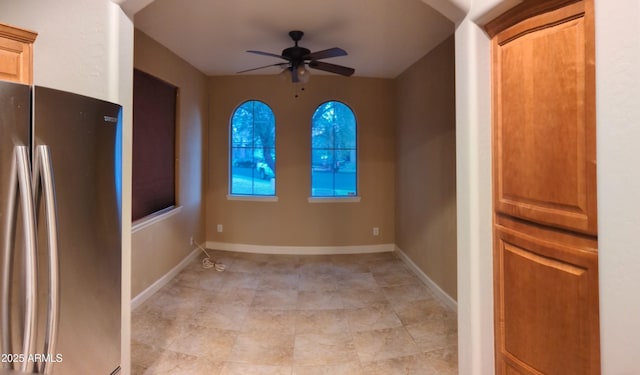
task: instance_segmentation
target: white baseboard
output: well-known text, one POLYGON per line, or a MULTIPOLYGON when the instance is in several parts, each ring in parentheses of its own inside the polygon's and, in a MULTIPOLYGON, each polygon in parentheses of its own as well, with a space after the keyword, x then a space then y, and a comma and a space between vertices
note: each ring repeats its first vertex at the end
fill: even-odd
POLYGON ((420 269, 402 250, 397 247, 396 246, 395 250, 399 256, 408 267, 432 290, 437 298, 453 311, 457 313, 457 302, 449 295, 443 290, 420 269))
POLYGON ((148 287, 143 291, 136 296, 131 300, 131 310, 134 310, 145 302, 149 298, 159 290, 167 284, 181 272, 201 251, 197 248, 196 248, 186 257, 179 263, 163 276, 148 287))
POLYGON ((265 254, 298 255, 324 255, 347 254, 377 253, 382 252, 393 252, 396 244, 363 245, 349 246, 271 246, 227 243, 211 241, 206 241, 206 247, 210 249, 238 252, 265 254))

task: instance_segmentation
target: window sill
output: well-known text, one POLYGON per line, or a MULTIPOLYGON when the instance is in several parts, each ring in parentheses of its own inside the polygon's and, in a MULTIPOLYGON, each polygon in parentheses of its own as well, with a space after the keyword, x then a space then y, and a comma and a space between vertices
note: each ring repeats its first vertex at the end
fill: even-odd
POLYGON ((227 195, 227 200, 244 201, 268 202, 277 202, 279 197, 275 196, 265 196, 243 195, 227 195))
POLYGON ((143 218, 139 219, 132 223, 132 233, 134 233, 158 222, 166 219, 182 211, 182 206, 171 206, 143 218))
POLYGON ((308 200, 309 203, 359 203, 361 199, 359 196, 349 196, 347 197, 309 197, 308 200))

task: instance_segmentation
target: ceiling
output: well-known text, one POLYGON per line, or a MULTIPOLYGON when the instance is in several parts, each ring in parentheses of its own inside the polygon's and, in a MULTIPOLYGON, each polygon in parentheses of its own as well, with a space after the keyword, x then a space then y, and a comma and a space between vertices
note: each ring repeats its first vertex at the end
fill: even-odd
MULTIPOLYGON (((355 68, 355 76, 394 78, 444 40, 454 32, 454 24, 421 0, 208 0, 153 0, 134 15, 134 26, 168 48, 207 75, 232 75, 239 71, 284 61, 273 57, 250 54, 245 50, 258 50, 278 54, 284 49, 293 45, 287 33, 291 30, 302 30, 305 34, 299 45, 315 51, 339 46, 348 52, 348 56, 327 59, 323 61, 355 68)), ((245 74, 276 74, 281 70, 277 66, 245 74)), ((324 74, 315 69, 312 74, 324 74)))

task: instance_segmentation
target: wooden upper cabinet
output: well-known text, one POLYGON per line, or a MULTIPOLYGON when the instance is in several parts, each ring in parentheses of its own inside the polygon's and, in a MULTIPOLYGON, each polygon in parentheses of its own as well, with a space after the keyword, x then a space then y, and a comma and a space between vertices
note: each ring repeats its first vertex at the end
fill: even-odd
POLYGON ((586 36, 593 32, 589 22, 585 22, 585 3, 581 2, 526 19, 496 33, 492 47, 493 59, 494 203, 496 212, 551 226, 593 235, 597 234, 596 193, 595 104, 595 75, 593 38, 586 36))
POLYGON ((37 34, 34 32, 18 28, 0 23, 0 80, 12 81, 27 84, 33 84, 33 44, 36 38, 37 34))

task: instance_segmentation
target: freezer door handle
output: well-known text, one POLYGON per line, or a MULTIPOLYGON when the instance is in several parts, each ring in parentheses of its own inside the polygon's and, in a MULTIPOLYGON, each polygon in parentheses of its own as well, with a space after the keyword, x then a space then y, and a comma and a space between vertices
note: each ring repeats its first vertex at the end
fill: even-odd
MULTIPOLYGON (((30 179, 31 175, 29 166, 28 149, 26 146, 18 146, 16 149, 16 160, 20 202, 23 212, 25 233, 24 234, 26 255, 25 276, 24 323, 23 346, 22 353, 33 353, 36 345, 37 315, 38 286, 37 277, 38 273, 37 266, 37 239, 35 223, 35 208, 33 200, 31 180, 30 179)), ((24 361, 21 365, 21 371, 30 371, 32 366, 28 361, 24 361)))
MULTIPOLYGON (((60 288, 59 275, 58 231, 54 176, 49 146, 43 145, 38 145, 35 150, 34 175, 33 182, 36 212, 39 212, 40 202, 44 200, 44 212, 46 223, 48 248, 49 282, 46 330, 44 340, 44 352, 55 356, 59 317, 59 292, 60 288)), ((42 361, 38 369, 39 373, 52 373, 52 362, 42 361)))
POLYGON ((0 353, 13 353, 11 339, 12 335, 11 312, 11 297, 13 274, 13 267, 12 266, 14 257, 15 237, 17 214, 18 182, 17 175, 17 157, 18 151, 14 149, 10 166, 10 171, 8 185, 8 194, 7 219, 5 223, 2 251, 2 270, 0 270, 0 338, 0 353))
MULTIPOLYGON (((22 309, 24 313, 23 322, 23 337, 21 353, 33 353, 36 343, 37 317, 37 257, 35 217, 35 212, 29 164, 28 150, 27 146, 15 146, 12 167, 9 203, 7 213, 10 219, 5 229, 7 234, 3 249, 3 265, 4 263, 1 297, 1 305, 2 349, 2 353, 20 353, 16 349, 12 348, 11 319, 12 268, 15 246, 15 234, 17 213, 18 197, 20 198, 20 207, 22 211, 25 257, 24 284, 22 309)), ((20 370, 24 372, 31 371, 33 366, 29 361, 23 361, 20 365, 20 370)))

